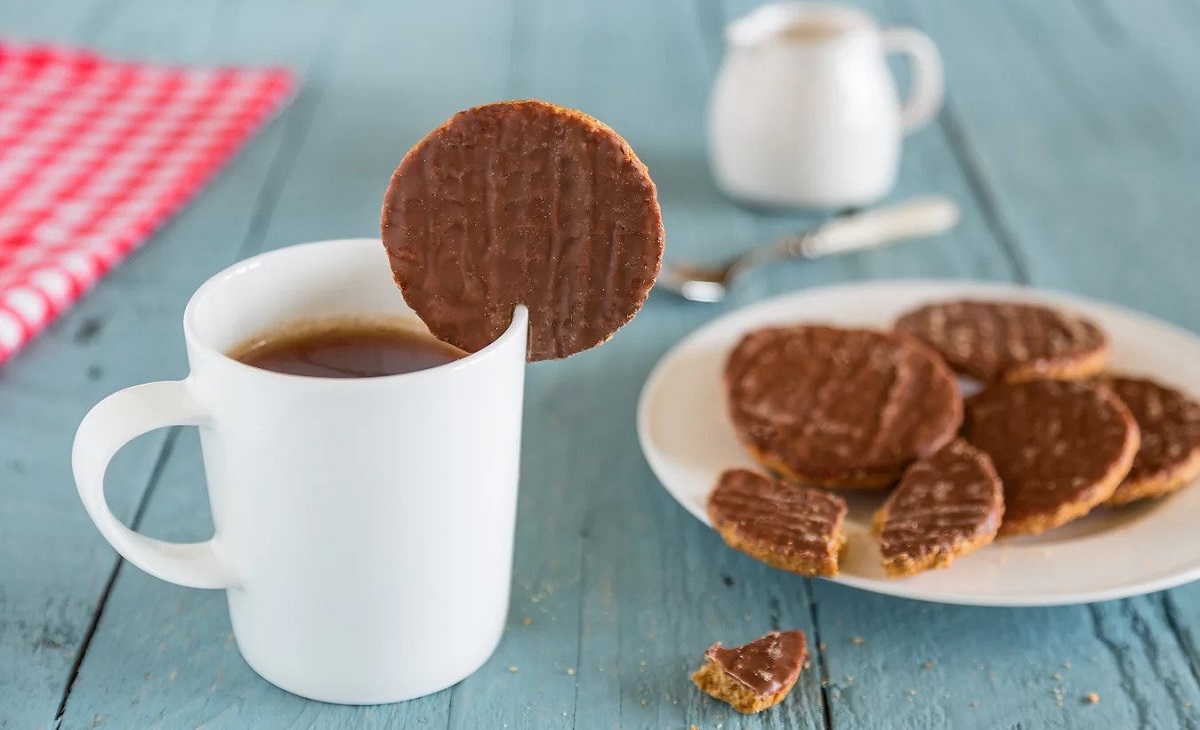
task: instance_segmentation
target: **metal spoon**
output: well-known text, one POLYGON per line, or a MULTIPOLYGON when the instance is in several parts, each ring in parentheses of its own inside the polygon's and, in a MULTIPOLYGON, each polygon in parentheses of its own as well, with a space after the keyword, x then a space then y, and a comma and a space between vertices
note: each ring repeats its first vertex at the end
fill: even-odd
POLYGON ((788 236, 771 245, 752 250, 722 264, 708 266, 665 262, 656 286, 690 300, 700 302, 720 302, 739 276, 752 267, 774 259, 791 258, 809 259, 878 247, 900 240, 939 234, 953 227, 959 221, 959 209, 955 202, 946 197, 931 196, 918 198, 868 211, 834 218, 802 234, 788 236))

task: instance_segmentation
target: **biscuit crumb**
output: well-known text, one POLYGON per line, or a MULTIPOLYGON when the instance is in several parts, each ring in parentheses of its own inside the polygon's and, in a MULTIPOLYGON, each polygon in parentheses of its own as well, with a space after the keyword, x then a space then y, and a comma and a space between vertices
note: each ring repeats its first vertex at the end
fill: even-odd
POLYGON ((648 701, 644 699, 642 700, 641 700, 640 704, 643 708, 648 707, 648 701))
POLYGON ((931 669, 934 667, 934 663, 930 660, 926 660, 922 665, 923 668, 927 669, 931 669))
POLYGON ((510 665, 508 669, 509 673, 517 673, 519 670, 518 666, 514 665, 510 665))
POLYGON ((1094 692, 1093 692, 1086 695, 1086 701, 1090 704, 1098 704, 1100 700, 1099 694, 1094 692))
POLYGON ((971 701, 970 703, 970 707, 974 708, 978 708, 981 704, 977 701, 971 701))
POLYGON ((576 674, 576 670, 573 668, 568 668, 565 673, 569 676, 573 676, 576 674))
POLYGON ((854 676, 852 675, 846 675, 846 682, 851 684, 854 680, 854 676))
POLYGON ((1052 674, 1052 678, 1057 681, 1061 681, 1062 680, 1062 676, 1060 672, 1056 671, 1052 674))
POLYGON ((916 696, 918 692, 914 689, 910 689, 906 691, 909 696, 916 696))
POLYGON ((1064 669, 1068 669, 1072 668, 1072 665, 1070 661, 1064 661, 1062 665, 1064 669))
POLYGON ((860 636, 855 636, 851 638, 851 642, 856 645, 860 645, 864 643, 865 639, 860 636))
POLYGON ((699 730, 698 726, 694 724, 691 724, 689 728, 689 730, 699 730))
POLYGON ((527 627, 531 625, 532 624, 532 620, 531 618, 527 616, 522 619, 522 625, 527 627))
POLYGON ((823 642, 819 642, 818 647, 819 651, 824 652, 826 648, 826 644, 823 642))

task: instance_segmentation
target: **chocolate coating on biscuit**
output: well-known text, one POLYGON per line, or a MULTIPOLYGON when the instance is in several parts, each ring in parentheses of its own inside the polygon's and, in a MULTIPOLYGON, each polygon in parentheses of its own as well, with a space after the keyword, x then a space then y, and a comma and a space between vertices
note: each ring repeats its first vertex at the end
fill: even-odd
POLYGON ((1085 377, 1098 372, 1103 365, 1107 344, 1106 336, 1095 324, 1077 315, 1043 306, 1015 303, 963 300, 929 304, 905 314, 896 321, 895 330, 917 337, 938 351, 955 370, 986 382, 1044 377, 1085 377))
POLYGON ((756 695, 763 697, 773 695, 794 684, 807 658, 806 639, 802 631, 773 632, 739 647, 725 648, 719 642, 711 646, 706 652, 706 658, 716 663, 725 674, 756 695))
POLYGON ((1200 404, 1177 390, 1146 379, 1123 377, 1114 377, 1104 381, 1129 409, 1138 424, 1141 436, 1140 446, 1126 481, 1134 481, 1159 477, 1192 458, 1200 448, 1200 404))
POLYGON ((1039 532, 1078 516, 1108 498, 1128 470, 1138 443, 1138 429, 1128 409, 1109 389, 1075 381, 1038 380, 1021 383, 992 385, 967 400, 963 434, 966 440, 989 455, 1004 485, 1005 511, 1001 533, 1039 532))
POLYGON ((820 489, 787 484, 746 469, 732 469, 722 473, 708 498, 707 511, 713 525, 729 545, 775 567, 805 575, 836 575, 838 555, 844 541, 843 523, 848 509, 845 500, 838 496, 820 489))
POLYGON ((396 280, 410 306, 436 337, 471 353, 485 347, 506 330, 518 303, 529 307, 529 361, 564 357, 603 343, 641 308, 659 272, 665 237, 655 187, 644 166, 621 137, 591 117, 539 101, 493 103, 458 113, 411 149, 393 175, 382 213, 382 235, 396 280))
POLYGON ((953 438, 963 416, 956 378, 937 355, 916 340, 890 333, 819 326, 795 326, 759 330, 744 336, 728 358, 725 373, 729 410, 737 435, 764 462, 796 479, 832 486, 885 486, 896 479, 909 463, 940 448, 953 438))
POLYGON ((907 469, 898 485, 890 494, 882 510, 883 520, 880 531, 881 553, 886 563, 895 563, 900 567, 919 569, 950 560, 966 547, 990 542, 999 528, 1004 508, 1002 483, 988 456, 959 438, 931 456, 916 462, 907 469))

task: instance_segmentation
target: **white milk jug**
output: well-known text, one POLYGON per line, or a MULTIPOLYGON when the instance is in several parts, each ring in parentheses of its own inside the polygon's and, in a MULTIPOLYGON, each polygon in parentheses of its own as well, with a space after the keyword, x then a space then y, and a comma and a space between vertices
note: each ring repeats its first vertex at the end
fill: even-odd
POLYGON ((902 137, 928 123, 937 113, 943 94, 942 64, 935 46, 925 34, 910 28, 880 29, 869 15, 849 7, 830 4, 798 3, 764 6, 727 26, 727 54, 716 80, 709 107, 710 160, 716 180, 728 195, 744 202, 767 205, 830 208, 867 205, 885 196, 895 184, 902 137), (911 97, 901 106, 884 57, 893 51, 905 54, 912 60, 913 80, 911 97))

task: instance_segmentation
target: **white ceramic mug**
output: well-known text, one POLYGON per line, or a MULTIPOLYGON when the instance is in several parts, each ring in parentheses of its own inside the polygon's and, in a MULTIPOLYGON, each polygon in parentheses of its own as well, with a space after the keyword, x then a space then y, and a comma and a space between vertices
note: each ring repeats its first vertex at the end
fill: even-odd
POLYGON ((366 379, 328 379, 280 374, 247 366, 224 355, 236 345, 286 323, 313 317, 411 315, 393 281, 385 252, 379 240, 339 240, 294 246, 248 259, 213 277, 194 294, 184 314, 184 332, 191 372, 187 379, 139 385, 110 395, 85 417, 74 440, 73 465, 80 496, 97 527, 123 557, 154 576, 185 586, 226 589, 233 630, 243 658, 265 679, 295 694, 327 702, 370 704, 408 700, 450 686, 473 672, 492 654, 502 635, 508 608, 518 476, 528 312, 519 306, 507 331, 485 349, 442 366, 406 374, 366 379), (108 461, 124 443, 149 430, 178 424, 199 425, 215 533, 210 541, 188 544, 166 543, 131 532, 110 512, 103 495, 103 477, 108 461))
POLYGON ((936 47, 927 36, 911 28, 880 29, 870 16, 854 8, 830 4, 796 3, 765 6, 730 24, 726 32, 727 54, 716 80, 709 107, 709 145, 711 166, 718 184, 734 199, 758 204, 826 208, 867 205, 883 197, 895 186, 902 136, 927 124, 936 114, 943 96, 942 66, 936 47), (906 54, 913 64, 913 88, 910 98, 901 106, 884 58, 890 51, 906 54))

